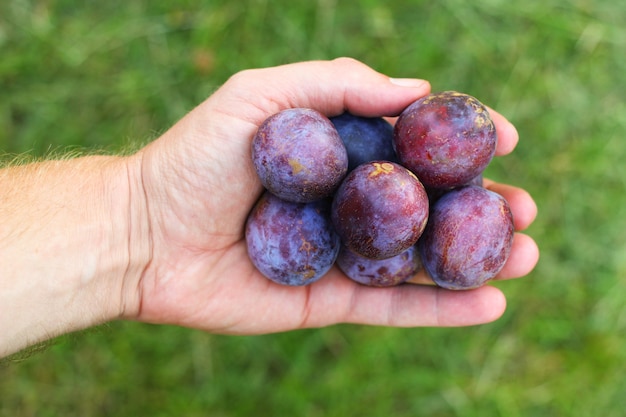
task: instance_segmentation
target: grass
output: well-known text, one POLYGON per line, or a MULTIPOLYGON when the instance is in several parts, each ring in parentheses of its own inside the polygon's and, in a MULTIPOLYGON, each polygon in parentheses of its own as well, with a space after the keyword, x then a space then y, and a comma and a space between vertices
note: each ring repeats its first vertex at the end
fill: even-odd
POLYGON ((240 69, 351 55, 392 76, 429 78, 434 90, 453 89, 469 93, 505 114, 519 129, 521 140, 514 154, 498 159, 489 167, 488 176, 529 189, 538 203, 540 216, 528 232, 537 240, 543 255, 535 271, 525 279, 494 284, 506 291, 509 305, 503 318, 489 325, 457 329, 393 329, 344 325, 321 329, 252 337, 217 336, 180 328, 120 322, 61 338, 43 352, 0 367, 0 416, 113 415, 247 416, 252 415, 348 416, 622 416, 626 406, 626 192, 626 115, 625 4, 613 1, 499 0, 426 2, 321 0, 304 2, 258 0, 177 2, 136 0, 102 2, 6 0, 0 4, 0 147, 10 157, 22 153, 40 156, 69 149, 114 152, 136 147, 156 137, 240 69))

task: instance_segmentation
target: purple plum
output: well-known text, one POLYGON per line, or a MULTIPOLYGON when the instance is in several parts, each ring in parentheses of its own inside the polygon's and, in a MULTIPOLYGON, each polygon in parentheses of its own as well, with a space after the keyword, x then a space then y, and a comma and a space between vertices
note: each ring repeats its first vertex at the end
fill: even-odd
POLYGON ((284 110, 269 117, 261 124, 252 140, 252 159, 257 173, 264 187, 274 194, 287 201, 306 203, 331 196, 348 171, 348 157, 346 149, 336 129, 327 117, 315 110, 302 108, 293 108, 284 110))
POLYGON ((379 260, 366 258, 355 253, 342 245, 340 252, 336 261, 337 266, 351 279, 364 285, 378 287, 386 287, 398 285, 406 281, 416 275, 422 268, 417 247, 414 245, 398 255, 388 258, 379 260))
POLYGON ((320 200, 309 203, 297 203, 284 201, 266 190, 249 215, 246 223, 245 234, 249 257, 258 270, 269 279, 280 284, 295 286, 308 285, 320 279, 334 264, 340 248, 340 241, 332 226, 329 212, 330 200, 320 200))

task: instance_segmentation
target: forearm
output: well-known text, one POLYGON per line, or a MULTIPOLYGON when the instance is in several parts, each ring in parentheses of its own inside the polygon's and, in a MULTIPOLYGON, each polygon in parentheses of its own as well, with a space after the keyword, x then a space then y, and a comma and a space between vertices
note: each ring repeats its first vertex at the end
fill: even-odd
POLYGON ((129 183, 128 160, 118 157, 91 156, 60 161, 50 161, 1 169, 0 175, 0 357, 19 350, 28 345, 65 333, 88 327, 120 316, 128 304, 136 301, 126 299, 132 292, 125 288, 141 268, 133 259, 138 259, 134 247, 132 252, 129 247, 130 236, 141 232, 142 226, 130 216, 132 188, 137 185, 129 183))

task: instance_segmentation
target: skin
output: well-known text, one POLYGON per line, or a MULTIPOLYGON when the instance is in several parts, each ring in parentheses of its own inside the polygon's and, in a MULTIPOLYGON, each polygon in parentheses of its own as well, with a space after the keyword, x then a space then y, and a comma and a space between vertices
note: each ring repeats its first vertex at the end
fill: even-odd
MULTIPOLYGON (((325 326, 345 322, 399 327, 473 325, 493 321, 503 314, 506 303, 502 291, 490 286, 463 292, 453 292, 430 286, 407 285, 391 288, 368 288, 351 281, 335 268, 319 281, 307 287, 285 287, 263 278, 247 258, 243 232, 246 216, 262 190, 250 157, 250 142, 258 126, 269 116, 285 108, 309 107, 331 117, 346 111, 369 117, 396 117, 408 104, 430 92, 429 83, 415 79, 391 79, 354 60, 345 58, 335 60, 297 63, 279 67, 243 71, 232 76, 219 90, 145 148, 130 156, 95 156, 9 167, 0 171, 0 315, 0 356, 8 355, 37 342, 116 319, 179 325, 224 334, 259 334, 325 326)), ((531 237, 517 232, 511 257, 499 277, 503 279, 525 276, 534 268, 540 253, 531 237)), ((487 182, 489 188, 501 193, 510 202, 518 231, 528 226, 536 215, 536 206, 528 193, 516 187, 487 182)), ((492 113, 500 139, 497 154, 512 152, 518 140, 516 129, 501 115, 492 113)))

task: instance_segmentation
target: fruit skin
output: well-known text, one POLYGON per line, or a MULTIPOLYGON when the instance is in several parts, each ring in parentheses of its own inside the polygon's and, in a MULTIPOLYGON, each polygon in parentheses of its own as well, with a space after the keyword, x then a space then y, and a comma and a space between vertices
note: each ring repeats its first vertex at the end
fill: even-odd
MULTIPOLYGON (((433 188, 429 188, 425 187, 430 201, 431 205, 435 203, 440 197, 444 195, 452 189, 433 188)), ((483 175, 482 173, 472 179, 468 182, 460 186, 461 187, 469 185, 475 185, 483 188, 483 175)), ((453 188, 459 188, 455 187, 453 188)))
POLYGON ((394 148, 402 165, 413 171, 427 188, 451 188, 463 185, 483 172, 495 154, 497 140, 495 127, 486 107, 474 97, 453 91, 446 91, 426 96, 409 105, 400 115, 394 127, 394 148))
POLYGON ((365 117, 357 116, 346 112, 338 116, 329 118, 337 130, 347 150, 348 158, 348 173, 359 165, 366 162, 377 160, 386 160, 394 162, 398 162, 397 157, 393 148, 393 126, 383 118, 379 117, 365 117))
POLYGON ((390 258, 380 260, 376 260, 363 257, 351 251, 343 245, 336 261, 337 266, 351 279, 364 285, 376 287, 387 287, 399 285, 417 274, 422 268, 418 251, 416 246, 414 245, 400 254, 390 258))
POLYGON ((361 256, 373 259, 383 259, 397 255, 416 243, 424 228, 428 219, 428 198, 424 187, 414 174, 400 165, 389 161, 372 161, 360 165, 348 174, 337 190, 332 203, 331 216, 334 226, 344 245, 361 256))
POLYGON ((333 266, 340 248, 340 241, 331 224, 329 212, 330 200, 321 200, 310 203, 294 203, 283 200, 266 191, 260 198, 249 215, 246 223, 245 234, 249 257, 258 270, 269 279, 280 284, 295 286, 307 285, 319 280, 333 266))
POLYGON ((418 244, 420 254, 424 268, 436 284, 442 287, 455 290, 470 289, 480 287, 499 273, 509 256, 514 234, 513 218, 509 205, 503 197, 496 193, 478 186, 470 185, 449 191, 431 207, 429 222, 418 244))
POLYGON ((281 111, 267 118, 258 129, 252 141, 252 159, 257 173, 264 187, 284 200, 295 202, 309 202, 328 197, 333 193, 347 172, 348 158, 346 149, 335 127, 326 116, 312 109, 294 108, 281 111))

